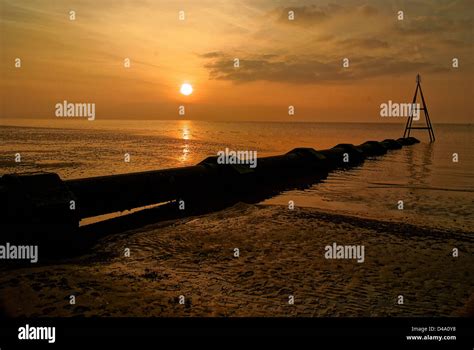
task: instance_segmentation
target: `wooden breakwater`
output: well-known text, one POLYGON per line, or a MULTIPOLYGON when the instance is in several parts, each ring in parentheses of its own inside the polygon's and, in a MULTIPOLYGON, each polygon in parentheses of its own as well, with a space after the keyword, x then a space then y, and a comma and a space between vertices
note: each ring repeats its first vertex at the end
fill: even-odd
POLYGON ((194 166, 126 174, 70 180, 63 180, 55 173, 9 174, 0 177, 0 230, 3 240, 10 241, 45 242, 71 241, 71 236, 76 234, 80 219, 171 201, 182 201, 199 205, 204 199, 217 201, 244 200, 251 198, 258 198, 257 193, 262 193, 267 196, 286 188, 290 188, 296 184, 310 184, 326 176, 331 171, 338 168, 349 168, 362 163, 367 157, 380 156, 391 150, 418 143, 417 139, 410 137, 396 140, 388 139, 381 142, 369 141, 357 146, 350 144, 339 144, 330 149, 317 151, 311 148, 297 148, 283 155, 258 158, 258 166, 254 168, 243 165, 218 164, 217 157, 210 157, 194 166))

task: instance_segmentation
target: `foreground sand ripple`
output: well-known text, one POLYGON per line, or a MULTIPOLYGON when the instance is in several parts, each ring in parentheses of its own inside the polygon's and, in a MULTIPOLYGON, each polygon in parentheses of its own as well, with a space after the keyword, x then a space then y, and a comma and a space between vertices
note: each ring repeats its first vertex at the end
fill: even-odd
POLYGON ((435 231, 413 226, 318 212, 308 208, 289 210, 285 207, 238 204, 231 208, 208 215, 158 224, 103 239, 87 256, 53 265, 2 271, 0 282, 1 301, 6 313, 13 316, 95 316, 387 316, 446 316, 460 314, 474 291, 474 236, 469 232, 435 231), (358 263, 354 260, 328 260, 324 258, 324 247, 334 242, 341 244, 359 244, 365 246, 365 263, 358 263), (295 305, 288 305, 288 295, 295 295, 295 305), (397 305, 397 295, 404 295, 404 305, 397 305), (453 246, 461 252, 458 258, 452 258, 453 246), (76 305, 69 305, 70 294, 76 295, 76 305), (124 248, 130 248, 131 257, 123 257, 124 248), (178 303, 180 294, 185 296, 184 306, 178 303), (240 257, 234 257, 234 248, 239 248, 240 257))

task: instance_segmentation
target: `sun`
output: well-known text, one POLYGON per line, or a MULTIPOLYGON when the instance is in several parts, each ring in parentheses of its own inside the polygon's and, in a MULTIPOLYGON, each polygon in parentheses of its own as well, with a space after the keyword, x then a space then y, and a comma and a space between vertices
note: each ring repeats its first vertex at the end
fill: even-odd
POLYGON ((185 84, 182 84, 180 89, 180 93, 186 96, 192 95, 193 89, 192 85, 188 83, 183 83, 185 84))

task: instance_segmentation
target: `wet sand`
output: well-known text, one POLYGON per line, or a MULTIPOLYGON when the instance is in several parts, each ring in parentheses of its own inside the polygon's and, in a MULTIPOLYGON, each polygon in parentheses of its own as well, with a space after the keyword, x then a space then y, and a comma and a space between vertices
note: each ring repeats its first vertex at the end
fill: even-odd
POLYGON ((85 256, 45 266, 35 265, 1 272, 0 281, 0 301, 4 313, 10 316, 217 316, 441 316, 472 315, 474 287, 474 236, 469 232, 434 230, 406 224, 379 221, 326 213, 308 208, 289 209, 282 206, 262 206, 238 204, 221 212, 156 224, 104 238, 85 256), (365 245, 365 261, 324 259, 325 247, 334 244, 365 245), (69 305, 69 295, 76 295, 76 305, 69 305), (452 257, 453 247, 459 248, 459 258, 452 257), (396 303, 400 294, 405 298, 403 306, 396 303), (130 257, 124 256, 124 248, 130 248, 130 257), (288 303, 290 294, 294 296, 294 306, 288 303), (234 248, 239 248, 240 257, 234 257, 234 248), (179 303, 179 295, 185 296, 184 304, 179 303))

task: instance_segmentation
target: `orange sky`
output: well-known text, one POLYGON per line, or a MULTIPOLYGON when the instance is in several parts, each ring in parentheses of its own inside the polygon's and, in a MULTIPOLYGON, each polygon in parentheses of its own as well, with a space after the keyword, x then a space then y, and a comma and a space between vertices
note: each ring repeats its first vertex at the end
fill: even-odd
POLYGON ((64 100, 71 102, 92 102, 96 104, 96 119, 116 118, 131 119, 179 119, 178 105, 186 105, 186 119, 226 120, 385 121, 379 116, 380 104, 389 101, 410 102, 414 91, 416 72, 421 73, 423 88, 433 122, 472 122, 471 102, 473 73, 473 12, 471 0, 433 1, 414 0, 354 1, 204 0, 177 1, 173 0, 86 0, 64 1, 42 0, 1 0, 1 118, 54 118, 55 104, 64 100), (185 82, 192 83, 195 92, 188 98, 179 94, 180 85, 185 82), (296 114, 290 117, 287 112, 289 104, 295 106, 296 114), (76 21, 69 21, 69 10, 76 11, 76 21), (124 58, 131 58, 131 68, 123 67, 124 58), (22 68, 15 68, 15 58, 22 58, 22 68), (295 11, 295 21, 288 21, 289 10, 295 11), (459 58, 459 68, 452 68, 453 57, 459 58), (342 68, 342 58, 350 59, 348 68, 342 68), (179 10, 185 11, 185 21, 179 21, 179 10), (396 14, 404 10, 404 21, 399 21, 396 14), (240 68, 234 68, 234 58, 240 58, 240 68))

